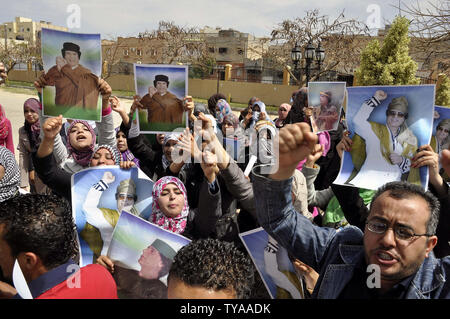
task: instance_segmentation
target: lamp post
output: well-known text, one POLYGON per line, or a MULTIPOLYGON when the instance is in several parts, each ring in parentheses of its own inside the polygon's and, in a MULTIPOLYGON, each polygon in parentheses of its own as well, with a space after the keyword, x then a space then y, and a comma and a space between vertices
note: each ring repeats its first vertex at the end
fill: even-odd
POLYGON ((310 40, 305 50, 306 68, 306 86, 308 85, 310 78, 310 73, 311 63, 314 59, 315 55, 315 49, 310 40))
POLYGON ((301 61, 302 57, 301 49, 296 42, 295 46, 291 51, 291 58, 294 64, 294 73, 297 78, 297 81, 301 81, 299 71, 297 74, 297 67, 299 62, 301 61))
MULTIPOLYGON (((320 41, 317 48, 314 47, 311 40, 310 40, 307 45, 305 49, 304 55, 306 62, 305 70, 306 76, 306 87, 310 79, 311 69, 311 65, 315 60, 318 65, 318 70, 319 74, 321 65, 325 58, 325 50, 321 46, 320 41)), ((291 51, 291 58, 294 64, 294 74, 297 69, 297 65, 301 62, 302 56, 301 50, 296 41, 295 47, 291 51)), ((300 66, 299 71, 300 74, 301 68, 300 66)), ((300 76, 297 78, 300 79, 300 76)))
POLYGON ((318 78, 320 81, 320 71, 321 63, 324 61, 325 57, 325 50, 321 47, 321 43, 319 41, 318 46, 315 52, 316 54, 316 59, 318 67, 318 78))

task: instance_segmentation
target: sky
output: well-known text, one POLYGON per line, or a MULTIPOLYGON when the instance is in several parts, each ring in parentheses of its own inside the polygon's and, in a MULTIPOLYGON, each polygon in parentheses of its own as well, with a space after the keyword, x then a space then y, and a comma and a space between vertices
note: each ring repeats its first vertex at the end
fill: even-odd
MULTIPOLYGON (((398 6, 399 0, 328 0, 322 1, 312 0, 165 0, 31 0, 9 1, 3 0, 0 12, 0 23, 13 21, 16 16, 28 17, 36 21, 44 20, 56 25, 69 27, 69 31, 81 33, 101 33, 102 39, 112 39, 118 37, 137 36, 139 32, 149 31, 156 29, 160 20, 172 21, 181 26, 190 27, 220 27, 225 30, 230 28, 259 37, 269 37, 272 29, 284 20, 304 16, 307 10, 318 9, 321 14, 328 15, 331 19, 336 17, 344 10, 345 17, 358 19, 363 22, 377 23, 374 14, 379 13, 380 28, 383 28, 385 23, 392 21, 399 11, 393 6, 398 6)), ((400 0, 404 4, 413 4, 419 2, 424 8, 429 1, 436 3, 442 0, 400 0)))

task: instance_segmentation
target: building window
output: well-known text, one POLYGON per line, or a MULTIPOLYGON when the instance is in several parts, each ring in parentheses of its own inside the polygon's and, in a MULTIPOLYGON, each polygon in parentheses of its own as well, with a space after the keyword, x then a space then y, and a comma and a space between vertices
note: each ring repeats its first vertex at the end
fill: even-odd
POLYGON ((239 55, 243 55, 244 51, 240 48, 239 49, 238 47, 237 52, 239 55))
POLYGON ((213 47, 209 47, 208 49, 210 53, 214 53, 215 52, 215 48, 213 47))
POLYGON ((106 51, 106 54, 110 55, 109 54, 111 53, 111 49, 109 47, 106 51))
POLYGON ((129 53, 128 49, 124 49, 123 51, 123 55, 126 56, 130 55, 129 54, 129 53))
POLYGON ((30 30, 30 28, 27 28, 27 32, 31 31, 30 30))
POLYGON ((220 54, 224 54, 228 52, 226 51, 229 49, 225 48, 221 47, 223 48, 219 48, 219 52, 220 54))
POLYGON ((142 56, 142 50, 141 49, 137 49, 136 52, 136 53, 138 56, 142 56))

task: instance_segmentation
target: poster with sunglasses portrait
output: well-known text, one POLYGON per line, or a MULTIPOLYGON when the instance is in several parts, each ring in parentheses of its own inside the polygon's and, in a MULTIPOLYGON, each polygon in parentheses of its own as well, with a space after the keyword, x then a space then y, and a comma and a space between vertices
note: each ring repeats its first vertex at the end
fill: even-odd
POLYGON ((72 210, 77 229, 80 253, 80 266, 95 263, 99 255, 106 255, 114 228, 123 210, 146 220, 150 217, 152 208, 152 197, 153 181, 149 178, 138 168, 122 169, 117 165, 87 168, 72 175, 72 210))
POLYGON ((434 151, 439 154, 439 159, 443 149, 450 149, 450 134, 449 136, 450 128, 450 108, 441 106, 435 106, 433 121, 433 129, 430 144, 434 151))
POLYGON ((180 65, 176 65, 134 64, 135 92, 141 98, 140 102, 144 109, 137 109, 139 132, 146 134, 154 134, 158 133, 167 134, 175 131, 180 132, 188 126, 188 115, 185 111, 183 100, 188 93, 188 66, 180 65))
POLYGON ((341 112, 343 105, 346 92, 346 82, 308 82, 308 104, 312 109, 312 114, 311 121, 313 132, 329 131, 336 130, 338 126, 341 112))
POLYGON ((346 118, 352 144, 349 152, 344 151, 339 174, 334 183, 375 190, 386 183, 394 181, 406 181, 420 185, 426 190, 428 185, 428 167, 414 168, 411 164, 411 160, 417 152, 418 146, 429 144, 433 128, 434 101, 435 85, 414 85, 410 86, 387 86, 347 87, 348 98, 346 118))
POLYGON ((102 103, 101 95, 98 89, 98 82, 102 69, 100 34, 88 34, 74 33, 42 28, 41 37, 45 86, 42 93, 43 114, 47 116, 57 116, 62 113, 64 118, 101 121, 102 103))
POLYGON ((174 258, 179 249, 191 242, 185 237, 167 230, 127 212, 122 212, 114 230, 107 255, 114 263, 114 271, 113 275, 118 287, 118 294, 119 298, 130 299, 167 299, 167 277, 174 258))
POLYGON ((239 234, 240 237, 260 275, 271 298, 274 299, 304 299, 304 288, 303 280, 301 276, 294 267, 292 258, 288 254, 287 250, 279 245, 276 240, 271 237, 262 227, 239 234))

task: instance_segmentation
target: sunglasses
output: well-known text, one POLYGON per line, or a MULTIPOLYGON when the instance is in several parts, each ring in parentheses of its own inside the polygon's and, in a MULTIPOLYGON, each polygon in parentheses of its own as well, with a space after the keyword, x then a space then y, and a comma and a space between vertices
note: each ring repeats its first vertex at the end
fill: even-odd
POLYGON ((446 133, 449 133, 449 130, 442 127, 438 127, 437 130, 440 130, 446 133))
POLYGON ((402 118, 404 118, 406 114, 402 112, 398 112, 390 110, 388 112, 388 116, 394 116, 392 117, 396 116, 402 118))

